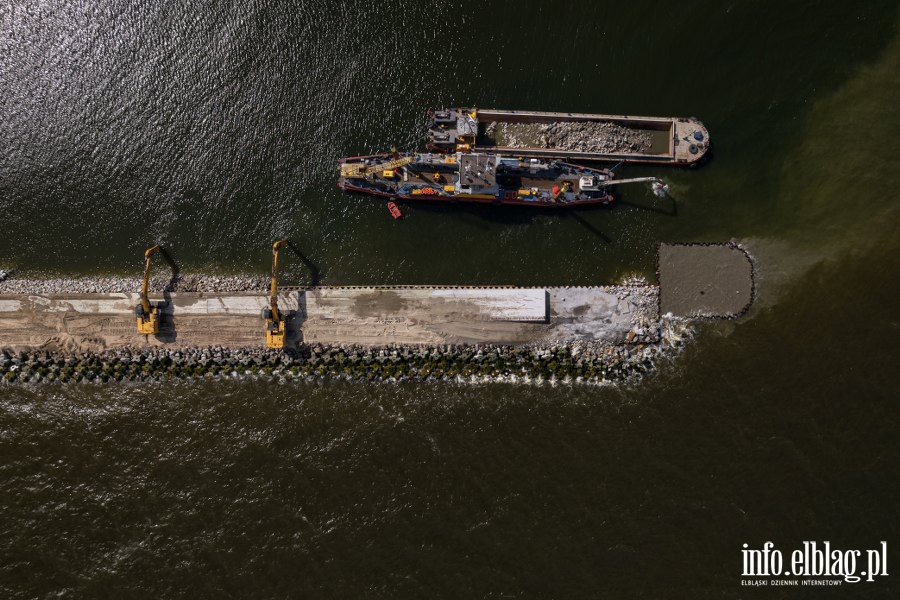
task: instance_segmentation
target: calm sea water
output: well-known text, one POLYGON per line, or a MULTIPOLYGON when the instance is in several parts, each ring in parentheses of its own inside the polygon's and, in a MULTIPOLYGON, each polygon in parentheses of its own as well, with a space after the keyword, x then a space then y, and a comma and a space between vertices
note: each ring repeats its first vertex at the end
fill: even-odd
MULTIPOLYGON (((703 323, 685 352, 644 383, 627 388, 231 383, 0 388, 0 597, 648 598, 897 597, 897 576, 828 590, 741 588, 741 544, 796 549, 803 540, 829 541, 841 549, 897 548, 900 536, 899 370, 897 194, 900 171, 900 13, 895 2, 636 2, 606 6, 567 2, 207 2, 169 6, 137 0, 128 2, 6 3, 0 12, 0 267, 33 274, 137 273, 145 246, 163 242, 185 271, 266 272, 270 240, 287 235, 321 268, 324 283, 609 283, 631 272, 653 277, 658 242, 742 240, 758 259, 760 301, 739 323, 703 323), (479 207, 407 207, 404 221, 393 222, 382 202, 343 194, 334 187, 337 157, 419 145, 427 107, 460 103, 489 107, 701 117, 713 135, 714 158, 698 170, 622 167, 621 175, 660 174, 671 184, 674 200, 664 202, 635 187, 613 208, 552 213, 479 207)), ((309 277, 299 266, 288 269, 297 282, 309 277)))

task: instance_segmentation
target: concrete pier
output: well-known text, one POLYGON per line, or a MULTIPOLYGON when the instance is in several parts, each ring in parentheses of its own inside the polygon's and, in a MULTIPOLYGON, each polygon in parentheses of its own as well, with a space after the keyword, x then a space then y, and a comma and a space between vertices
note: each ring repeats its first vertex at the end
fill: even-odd
MULTIPOLYGON (((659 341, 660 312, 682 317, 735 318, 747 311, 754 297, 753 265, 749 254, 735 243, 659 246, 659 287, 636 281, 628 285, 584 287, 330 286, 283 290, 278 304, 286 319, 288 348, 310 343, 325 346, 452 345, 493 344, 501 345, 594 344, 601 346, 634 345, 659 341)), ((151 347, 176 348, 215 346, 231 348, 260 348, 266 340, 261 312, 269 305, 264 288, 256 292, 179 292, 150 296, 154 304, 164 302, 158 336, 137 335, 134 310, 140 299, 136 293, 25 294, 0 294, 0 347, 16 350, 81 351, 96 352, 118 347, 147 348, 151 347)), ((28 291, 28 286, 18 283, 13 289, 28 291)), ((32 290, 48 289, 37 281, 32 290)), ((67 289, 64 281, 52 289, 67 289)), ((124 282, 122 290, 138 283, 124 282)))
MULTIPOLYGON (((635 286, 519 288, 402 286, 360 287, 319 287, 285 292, 279 296, 279 306, 287 317, 289 347, 301 344, 382 346, 386 345, 584 343, 622 344, 656 340, 658 333, 658 290, 654 285, 635 286)), ((0 347, 16 349, 45 349, 51 351, 96 351, 123 346, 156 346, 173 347, 220 346, 232 348, 262 347, 265 338, 261 312, 269 303, 264 293, 182 293, 150 298, 155 303, 165 301, 159 335, 146 337, 136 334, 134 308, 139 300, 138 294, 0 295, 0 347)))

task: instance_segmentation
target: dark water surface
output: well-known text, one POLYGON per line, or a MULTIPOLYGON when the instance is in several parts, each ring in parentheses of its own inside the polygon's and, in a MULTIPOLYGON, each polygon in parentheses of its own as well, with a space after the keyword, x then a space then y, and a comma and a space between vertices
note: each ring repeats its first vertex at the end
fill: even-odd
POLYGON ((285 385, 254 382, 0 388, 0 597, 648 598, 897 597, 897 575, 833 589, 741 588, 741 547, 770 541, 789 552, 806 540, 827 541, 842 549, 900 548, 900 394, 898 188, 900 177, 900 16, 896 2, 641 2, 601 5, 566 2, 238 2, 227 3, 11 2, 0 7, 0 266, 34 274, 137 273, 143 247, 161 241, 186 271, 266 272, 270 240, 287 235, 322 269, 325 283, 609 283, 631 272, 653 277, 657 242, 741 240, 758 258, 760 301, 740 323, 698 325, 695 341, 651 380, 630 388, 319 384, 285 385), (670 181, 674 202, 631 188, 614 208, 557 213, 477 207, 409 207, 402 222, 393 222, 382 203, 335 190, 337 157, 419 144, 426 107, 470 103, 488 107, 700 117, 714 136, 713 159, 697 171, 623 167, 622 175, 657 174, 670 181))

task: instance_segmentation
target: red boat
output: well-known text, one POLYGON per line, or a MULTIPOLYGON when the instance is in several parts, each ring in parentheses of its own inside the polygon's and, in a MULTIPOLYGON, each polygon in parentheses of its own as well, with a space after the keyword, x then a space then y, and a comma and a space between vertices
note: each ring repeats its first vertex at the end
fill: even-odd
POLYGON ((403 216, 398 206, 395 202, 391 201, 387 205, 391 214, 394 219, 399 219, 403 216))

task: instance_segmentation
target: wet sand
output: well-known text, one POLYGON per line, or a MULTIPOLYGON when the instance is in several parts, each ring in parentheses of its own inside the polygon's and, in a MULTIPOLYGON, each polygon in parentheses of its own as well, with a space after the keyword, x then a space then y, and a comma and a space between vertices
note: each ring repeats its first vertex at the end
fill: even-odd
POLYGON ((753 265, 748 253, 735 244, 708 244, 674 245, 664 244, 659 247, 658 261, 658 271, 660 287, 660 313, 683 317, 735 318, 746 312, 753 300, 754 288, 753 265))

